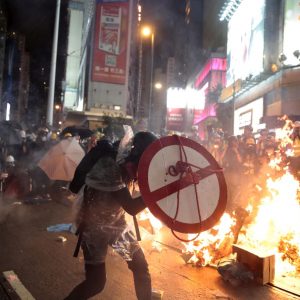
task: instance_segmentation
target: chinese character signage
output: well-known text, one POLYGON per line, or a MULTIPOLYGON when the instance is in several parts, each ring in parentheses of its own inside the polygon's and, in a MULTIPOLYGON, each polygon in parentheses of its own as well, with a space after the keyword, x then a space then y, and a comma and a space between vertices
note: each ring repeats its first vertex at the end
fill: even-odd
POLYGON ((124 84, 126 76, 126 66, 128 31, 128 22, 129 18, 128 1, 122 1, 117 2, 113 1, 102 1, 97 3, 95 28, 94 45, 93 61, 92 80, 102 82, 120 84, 124 84))
POLYGON ((167 130, 177 131, 181 132, 184 131, 184 126, 186 109, 184 108, 167 108, 167 112, 166 127, 167 130))

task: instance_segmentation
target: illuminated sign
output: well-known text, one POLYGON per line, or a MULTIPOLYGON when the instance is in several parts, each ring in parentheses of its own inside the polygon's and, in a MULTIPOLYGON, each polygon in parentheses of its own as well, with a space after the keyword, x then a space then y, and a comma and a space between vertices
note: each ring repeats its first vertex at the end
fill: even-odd
POLYGON ((230 20, 228 24, 227 58, 227 87, 235 81, 239 79, 244 79, 251 73, 253 77, 259 74, 263 71, 264 38, 264 24, 265 0, 244 0, 240 5, 235 13, 230 20))
POLYGON ((206 78, 211 71, 226 71, 226 59, 222 58, 211 58, 205 65, 203 69, 201 71, 196 78, 194 83, 194 87, 197 88, 203 83, 206 78))
POLYGON ((253 124, 252 123, 252 110, 251 110, 244 112, 239 115, 238 122, 239 129, 243 129, 245 126, 253 124))
POLYGON ((300 50, 300 45, 299 38, 295 34, 300 32, 300 1, 290 0, 285 0, 285 9, 284 28, 283 49, 283 53, 286 55, 287 59, 284 63, 287 64, 295 65, 299 63, 298 59, 292 54, 296 50, 300 50))
POLYGON ((167 119, 166 126, 167 130, 184 131, 183 127, 185 122, 186 114, 186 109, 202 112, 204 108, 205 104, 205 92, 208 86, 208 82, 201 90, 197 90, 189 88, 185 89, 169 88, 167 91, 167 119))
POLYGON ((128 29, 128 21, 129 13, 128 2, 120 2, 115 3, 110 1, 108 2, 98 2, 96 10, 95 35, 93 59, 92 80, 102 82, 120 84, 124 84, 126 77, 126 64, 128 29))
POLYGON ((260 98, 246 105, 235 110, 234 115, 234 135, 239 135, 243 134, 243 128, 248 125, 252 126, 254 132, 257 132, 261 127, 260 121, 263 116, 263 98, 260 98))

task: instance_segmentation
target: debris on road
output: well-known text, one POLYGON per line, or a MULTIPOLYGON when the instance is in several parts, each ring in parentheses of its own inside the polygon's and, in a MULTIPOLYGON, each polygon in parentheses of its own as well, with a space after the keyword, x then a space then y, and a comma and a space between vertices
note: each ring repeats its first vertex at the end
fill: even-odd
POLYGON ((223 259, 225 260, 219 262, 217 269, 219 273, 225 281, 229 282, 231 285, 236 287, 249 282, 253 280, 254 276, 252 272, 248 269, 246 265, 236 261, 233 259, 223 259))
POLYGON ((18 296, 21 299, 31 300, 35 300, 35 299, 28 290, 27 290, 18 277, 15 273, 14 271, 6 271, 2 273, 5 279, 9 285, 18 296))
POLYGON ((63 224, 58 224, 50 226, 47 227, 47 231, 50 232, 68 232, 75 233, 76 230, 75 229, 72 223, 65 223, 63 224))
POLYGON ((152 295, 151 299, 154 300, 162 300, 163 298, 163 294, 164 292, 160 290, 152 289, 152 295))
POLYGON ((63 236, 58 236, 56 239, 56 241, 61 242, 63 243, 67 241, 67 239, 63 236))

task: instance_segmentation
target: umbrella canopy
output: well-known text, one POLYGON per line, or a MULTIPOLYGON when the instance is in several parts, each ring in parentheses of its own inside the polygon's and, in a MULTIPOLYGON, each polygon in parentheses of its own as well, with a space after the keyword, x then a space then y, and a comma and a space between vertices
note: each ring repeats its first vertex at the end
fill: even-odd
POLYGON ((72 180, 77 166, 84 156, 85 154, 84 150, 81 147, 76 139, 72 138, 61 141, 52 147, 43 157, 38 164, 38 165, 47 175, 51 180, 57 180, 70 181, 72 180))
POLYGON ((87 138, 92 136, 94 132, 88 128, 75 126, 69 126, 65 128, 64 128, 61 133, 61 136, 63 136, 67 133, 69 133, 73 135, 71 136, 79 135, 81 139, 87 138))

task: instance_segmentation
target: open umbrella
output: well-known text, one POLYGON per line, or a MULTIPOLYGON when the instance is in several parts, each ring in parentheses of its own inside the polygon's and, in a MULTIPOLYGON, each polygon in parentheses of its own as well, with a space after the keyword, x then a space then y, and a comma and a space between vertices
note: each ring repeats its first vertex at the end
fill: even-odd
POLYGON ((47 175, 51 180, 55 180, 70 181, 72 180, 77 166, 84 156, 85 154, 84 150, 81 147, 76 139, 70 138, 61 141, 57 144, 52 147, 43 157, 39 162, 38 165, 47 175))
POLYGON ((64 128, 61 133, 61 136, 63 136, 67 133, 73 134, 72 135, 72 136, 79 135, 81 139, 87 138, 92 136, 93 135, 93 131, 88 128, 75 126, 69 126, 65 128, 64 128))

